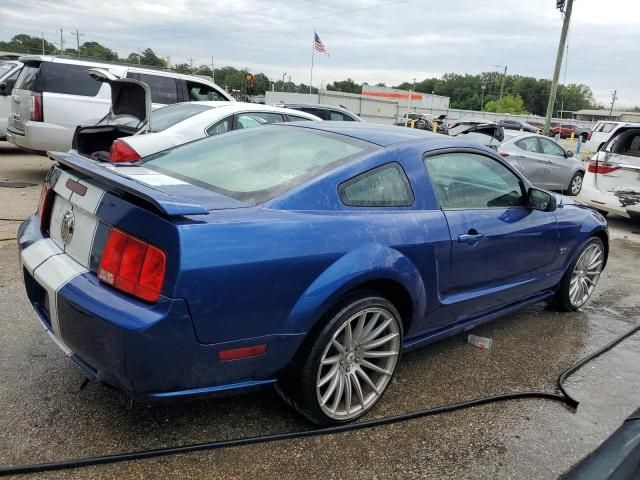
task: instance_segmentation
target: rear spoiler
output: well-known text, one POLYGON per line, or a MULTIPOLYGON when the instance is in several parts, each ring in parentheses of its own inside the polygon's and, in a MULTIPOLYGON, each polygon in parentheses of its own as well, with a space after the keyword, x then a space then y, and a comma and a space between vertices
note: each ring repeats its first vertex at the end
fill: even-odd
POLYGON ((108 169, 92 160, 86 159, 78 154, 59 152, 48 152, 49 158, 88 177, 95 178, 99 181, 118 190, 128 193, 149 203, 167 216, 205 215, 210 212, 202 205, 191 203, 187 199, 172 195, 139 182, 120 174, 115 170, 108 169))

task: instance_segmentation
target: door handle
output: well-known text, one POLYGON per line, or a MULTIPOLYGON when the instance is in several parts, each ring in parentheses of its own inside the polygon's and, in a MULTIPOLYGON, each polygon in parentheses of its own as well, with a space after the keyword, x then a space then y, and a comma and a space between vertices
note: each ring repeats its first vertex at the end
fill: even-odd
POLYGON ((484 238, 484 234, 478 232, 472 229, 466 234, 462 234, 458 236, 458 242, 463 243, 467 243, 471 245, 477 244, 480 239, 484 238))

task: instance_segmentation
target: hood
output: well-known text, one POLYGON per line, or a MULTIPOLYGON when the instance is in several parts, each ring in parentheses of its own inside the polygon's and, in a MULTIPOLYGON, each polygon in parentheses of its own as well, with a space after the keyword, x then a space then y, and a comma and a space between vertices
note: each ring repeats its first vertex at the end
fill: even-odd
POLYGON ((150 129, 152 107, 150 87, 142 82, 137 80, 118 77, 104 68, 91 68, 87 71, 91 77, 98 81, 108 83, 111 88, 111 108, 108 118, 111 120, 116 120, 120 117, 134 118, 140 122, 141 126, 141 131, 150 129))

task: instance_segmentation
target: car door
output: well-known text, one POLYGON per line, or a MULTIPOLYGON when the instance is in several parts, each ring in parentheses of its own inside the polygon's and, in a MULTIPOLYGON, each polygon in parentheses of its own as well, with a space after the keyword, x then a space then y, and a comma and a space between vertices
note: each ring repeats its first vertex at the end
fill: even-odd
POLYGON ((546 138, 539 138, 540 147, 547 166, 546 177, 542 184, 545 188, 553 190, 563 190, 570 180, 571 171, 570 170, 566 152, 558 143, 546 138))
POLYGON ((554 213, 533 210, 525 206, 525 183, 516 172, 501 161, 481 151, 452 151, 429 153, 424 158, 425 165, 448 224, 451 238, 451 252, 449 284, 445 293, 448 312, 438 322, 459 321, 513 303, 538 292, 544 287, 545 271, 555 258, 557 246, 557 225, 554 213))
POLYGON ((529 136, 516 141, 515 144, 517 151, 517 160, 526 178, 536 186, 545 187, 545 180, 547 173, 548 165, 547 167, 548 160, 544 158, 541 152, 537 137, 529 136))

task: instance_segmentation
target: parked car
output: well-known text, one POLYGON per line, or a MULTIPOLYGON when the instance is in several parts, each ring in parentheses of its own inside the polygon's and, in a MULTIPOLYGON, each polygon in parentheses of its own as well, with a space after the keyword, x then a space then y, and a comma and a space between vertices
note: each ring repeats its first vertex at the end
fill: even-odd
POLYGON ((609 139, 603 146, 592 158, 588 166, 584 179, 582 191, 579 196, 580 200, 605 214, 612 213, 635 219, 640 219, 640 127, 630 126, 623 126, 617 128, 609 139))
POLYGON ((549 129, 549 135, 553 137, 560 135, 560 138, 569 138, 573 132, 574 138, 578 136, 576 126, 568 123, 562 123, 554 126, 549 129))
POLYGON ((539 128, 522 121, 511 119, 503 119, 496 122, 505 129, 514 130, 521 130, 527 132, 538 133, 542 133, 542 130, 539 128))
POLYGON ((0 56, 0 140, 5 139, 6 136, 7 120, 11 112, 11 95, 17 78, 22 67, 22 63, 18 60, 2 59, 0 56))
POLYGON ((504 129, 495 122, 489 121, 475 121, 458 121, 449 125, 448 132, 450 136, 461 138, 468 140, 475 141, 483 145, 496 150, 505 137, 504 129))
POLYGON ((591 135, 584 148, 593 152, 600 150, 603 146, 617 130, 623 127, 640 127, 640 123, 609 121, 598 121, 591 130, 591 135))
POLYGON ((448 134, 448 126, 446 122, 446 114, 436 116, 432 114, 420 113, 413 113, 409 112, 404 114, 400 121, 396 123, 396 125, 425 130, 433 132, 435 123, 435 133, 448 134))
POLYGON ((346 108, 341 106, 318 104, 281 103, 276 106, 302 111, 311 114, 323 120, 338 121, 348 121, 363 122, 363 120, 357 115, 346 108))
POLYGON ((111 109, 109 115, 96 125, 77 127, 71 149, 97 160, 116 162, 131 162, 165 149, 204 137, 216 135, 234 130, 278 122, 293 121, 321 121, 316 116, 300 111, 258 104, 222 101, 200 102, 185 102, 162 107, 151 111, 151 92, 147 85, 137 80, 116 77, 105 69, 89 69, 89 73, 94 79, 109 83, 111 92, 111 109))
POLYGON ((371 410, 391 383, 403 351, 461 332, 517 308, 548 299, 567 312, 587 303, 608 257, 607 222, 596 212, 559 195, 537 189, 496 152, 472 142, 412 129, 353 122, 301 122, 274 124, 202 139, 155 154, 133 165, 98 163, 73 153, 50 153, 56 163, 48 174, 38 211, 19 227, 18 240, 27 294, 40 320, 60 348, 90 376, 144 398, 165 399, 239 391, 276 384, 282 395, 311 421, 322 424, 350 422, 371 410))
POLYGON ((572 196, 578 195, 582 187, 585 170, 584 164, 573 156, 573 152, 565 150, 561 145, 551 139, 535 134, 524 134, 506 141, 498 147, 500 154, 515 167, 521 171, 533 184, 540 188, 564 192, 572 196))
POLYGON ((149 85, 153 104, 157 106, 192 100, 234 100, 225 91, 213 83, 201 78, 163 70, 79 59, 72 57, 38 56, 21 56, 21 61, 25 64, 16 82, 12 97, 12 114, 8 119, 7 140, 20 147, 35 151, 67 151, 71 146, 73 134, 78 125, 95 124, 110 111, 110 85, 92 79, 86 71, 90 68, 102 68, 119 77, 139 80, 149 85))

